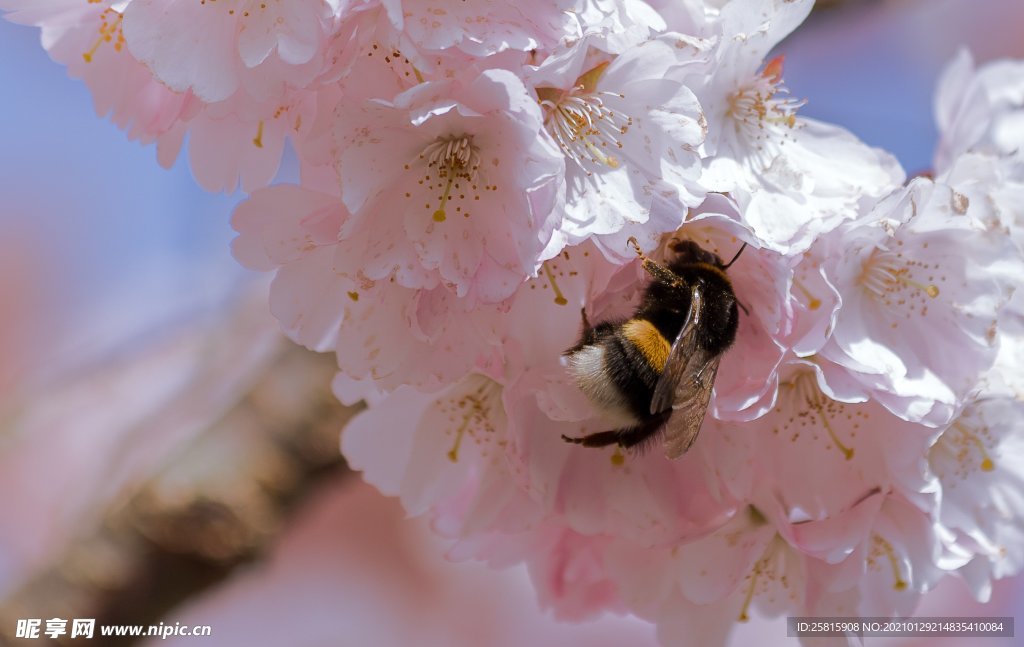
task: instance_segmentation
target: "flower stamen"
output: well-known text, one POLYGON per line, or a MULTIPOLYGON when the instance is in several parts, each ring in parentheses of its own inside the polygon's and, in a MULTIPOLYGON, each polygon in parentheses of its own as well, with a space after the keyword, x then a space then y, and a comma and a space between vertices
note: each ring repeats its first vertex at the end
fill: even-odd
POLYGON ((465 413, 461 425, 457 430, 455 439, 452 447, 447 453, 449 460, 454 463, 458 461, 458 451, 464 434, 468 426, 470 421, 474 414, 474 410, 472 409, 465 413))
POLYGON ((264 121, 260 120, 258 124, 257 133, 255 137, 252 142, 258 149, 263 147, 262 137, 263 138, 264 125, 264 121))
POLYGON ((822 406, 820 402, 813 404, 816 409, 822 422, 832 441, 843 454, 847 460, 851 460, 854 455, 854 449, 846 446, 840 441, 830 422, 828 417, 824 414, 822 406))
POLYGON ((552 289, 555 295, 554 303, 558 305, 565 305, 569 302, 564 296, 559 287, 552 271, 546 262, 543 266, 546 278, 547 278, 552 289))
POLYGON ((745 622, 749 621, 749 607, 753 599, 757 584, 757 580, 761 573, 761 569, 764 558, 761 558, 754 566, 750 579, 750 584, 746 593, 738 618, 738 622, 745 622))
POLYGON ((877 545, 881 548, 890 563, 894 578, 893 588, 898 591, 906 590, 908 583, 903 579, 893 547, 889 542, 878 534, 874 534, 873 539, 877 545))
POLYGON ((912 278, 911 265, 915 265, 915 261, 904 261, 902 253, 876 248, 864 263, 859 282, 867 291, 887 305, 902 305, 905 301, 899 298, 899 294, 906 286, 921 292, 931 298, 936 298, 940 292, 935 284, 926 284, 912 278))
POLYGON ((779 146, 790 136, 787 132, 797 127, 796 115, 799 109, 806 104, 806 100, 798 100, 787 96, 788 90, 782 82, 783 57, 779 56, 769 62, 759 74, 729 97, 727 115, 732 118, 737 136, 746 141, 749 147, 756 151, 755 157, 761 167, 767 168, 777 155, 779 146))
MULTIPOLYGON (((475 182, 480 162, 479 152, 473 144, 471 136, 452 136, 454 137, 439 138, 427 146, 420 155, 420 159, 426 160, 428 168, 436 169, 438 178, 444 181, 444 189, 442 195, 438 197, 440 205, 432 212, 432 217, 435 222, 444 222, 447 217, 446 207, 452 194, 452 188, 460 188, 460 181, 475 182)), ((468 217, 468 213, 463 214, 468 217)))
POLYGON ((101 22, 99 30, 99 35, 91 47, 85 52, 82 55, 85 62, 91 63, 95 54, 103 43, 108 42, 113 42, 114 51, 120 52, 124 47, 125 41, 121 27, 123 15, 110 8, 106 8, 101 15, 101 22), (115 14, 116 17, 111 23, 109 14, 115 14))
POLYGON ((821 305, 821 300, 815 297, 799 280, 794 278, 794 286, 806 297, 808 301, 807 305, 808 309, 813 311, 818 309, 821 305))
POLYGON ((802 401, 814 412, 824 428, 832 442, 843 454, 846 460, 851 460, 855 454, 854 448, 846 446, 841 440, 832 426, 828 410, 835 406, 834 401, 826 398, 819 390, 812 371, 802 371, 789 382, 782 384, 794 388, 794 394, 798 402, 802 401))
POLYGON ((982 461, 980 467, 982 471, 988 472, 993 471, 995 467, 994 462, 988 453, 982 441, 978 435, 958 421, 953 423, 953 427, 962 434, 966 441, 972 444, 978 450, 982 457, 982 461))
POLYGON ((544 122, 548 131, 559 145, 565 155, 587 173, 592 174, 584 165, 585 161, 615 169, 621 165, 619 159, 608 150, 623 149, 620 137, 628 132, 633 123, 633 119, 608 107, 602 97, 626 98, 622 94, 596 90, 596 85, 610 63, 606 62, 593 68, 579 77, 572 89, 564 91, 552 88, 537 88, 539 102, 545 112, 544 122))
MULTIPOLYGON (((472 392, 462 395, 458 399, 453 401, 454 408, 461 416, 461 421, 455 432, 455 438, 451 447, 447 453, 449 460, 454 463, 458 462, 460 445, 467 434, 473 437, 473 431, 470 426, 472 422, 478 432, 493 432, 494 428, 489 418, 491 407, 489 399, 495 396, 499 387, 496 383, 487 380, 472 392)), ((481 442, 478 436, 477 443, 481 442)))

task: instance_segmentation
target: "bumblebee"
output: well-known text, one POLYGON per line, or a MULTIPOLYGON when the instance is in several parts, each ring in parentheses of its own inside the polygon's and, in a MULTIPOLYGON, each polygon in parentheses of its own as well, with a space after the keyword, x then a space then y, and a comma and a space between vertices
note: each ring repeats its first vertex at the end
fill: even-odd
POLYGON ((726 272, 746 247, 745 243, 730 262, 724 265, 719 257, 690 240, 674 241, 669 246, 675 256, 666 267, 644 255, 635 238, 628 239, 653 281, 647 286, 635 314, 625 321, 605 322, 592 327, 582 310, 583 331, 579 342, 565 352, 568 367, 580 389, 616 428, 576 438, 562 436, 565 441, 593 448, 615 444, 627 449, 653 440, 664 429, 664 448, 667 458, 678 458, 690 448, 697 436, 706 412, 721 358, 736 339, 739 303, 726 272))

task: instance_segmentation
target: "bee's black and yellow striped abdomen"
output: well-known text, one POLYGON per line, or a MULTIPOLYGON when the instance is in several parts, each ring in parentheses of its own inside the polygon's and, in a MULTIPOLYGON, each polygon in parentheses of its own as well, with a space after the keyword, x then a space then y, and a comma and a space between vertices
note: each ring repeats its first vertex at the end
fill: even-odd
POLYGON ((614 329, 610 342, 613 347, 605 355, 606 367, 610 378, 628 404, 632 412, 639 420, 650 415, 649 409, 654 390, 665 366, 671 347, 669 342, 652 322, 643 318, 632 318, 614 329))
POLYGON ((622 335, 637 348, 651 367, 660 374, 663 370, 671 349, 671 344, 661 333, 656 326, 647 319, 634 318, 627 321, 622 328, 622 335))

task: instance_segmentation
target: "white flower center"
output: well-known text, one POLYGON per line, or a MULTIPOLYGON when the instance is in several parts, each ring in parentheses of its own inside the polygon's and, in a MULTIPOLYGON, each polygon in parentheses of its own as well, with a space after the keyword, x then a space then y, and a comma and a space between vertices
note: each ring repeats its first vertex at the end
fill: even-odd
MULTIPOLYGON (((479 167, 481 163, 478 149, 473 143, 472 136, 463 135, 438 138, 423 149, 418 158, 426 163, 426 173, 418 182, 429 190, 441 190, 436 208, 432 203, 425 203, 425 209, 432 210, 432 217, 435 222, 442 222, 447 219, 449 202, 454 200, 465 201, 468 197, 476 201, 480 200, 477 180, 479 167)), ((460 204, 454 210, 468 218, 470 213, 460 204)), ((484 185, 483 190, 497 190, 497 185, 484 185)), ((406 193, 407 198, 411 198, 411 193, 406 193)), ((407 171, 411 165, 406 165, 407 171)))
POLYGON ((788 97, 788 89, 782 84, 782 60, 780 56, 768 63, 763 71, 729 97, 729 108, 727 114, 732 118, 736 135, 762 170, 768 168, 787 139, 792 139, 791 131, 797 127, 796 113, 807 101, 788 97))
POLYGON ((927 300, 939 296, 939 288, 931 282, 936 278, 931 272, 939 268, 938 264, 930 264, 907 258, 902 251, 892 251, 876 247, 862 265, 862 271, 858 282, 875 301, 889 308, 895 308, 908 311, 907 316, 911 313, 916 312, 923 316, 927 314, 928 307, 927 300))
POLYGON ((602 97, 616 97, 624 99, 626 95, 597 90, 596 84, 607 65, 607 62, 582 75, 571 90, 562 91, 549 88, 538 88, 540 103, 545 112, 544 125, 566 155, 589 175, 593 173, 586 164, 617 168, 621 164, 614 151, 624 148, 619 138, 626 134, 633 123, 633 119, 608 107, 602 97))

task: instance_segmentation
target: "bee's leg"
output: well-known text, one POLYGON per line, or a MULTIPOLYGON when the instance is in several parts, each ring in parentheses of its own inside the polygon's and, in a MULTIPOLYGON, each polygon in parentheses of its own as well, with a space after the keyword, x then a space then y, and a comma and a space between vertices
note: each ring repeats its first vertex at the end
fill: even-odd
POLYGON ((634 250, 641 260, 642 266, 646 272, 650 274, 656 281, 670 285, 681 287, 686 287, 685 282, 677 275, 666 267, 662 266, 651 259, 643 253, 635 237, 630 237, 627 242, 634 250))
POLYGON ((661 428, 671 415, 673 409, 669 409, 652 417, 636 426, 616 430, 600 432, 581 437, 574 438, 563 435, 561 439, 574 444, 580 444, 587 447, 601 447, 616 444, 624 448, 634 447, 653 437, 661 428))
POLYGON ((620 432, 616 430, 591 434, 582 437, 574 438, 565 435, 561 435, 563 440, 570 443, 582 445, 586 447, 602 447, 619 443, 619 436, 620 432))
POLYGON ((624 448, 629 448, 634 447, 652 439, 660 431, 671 415, 673 409, 669 409, 653 416, 639 425, 618 431, 618 444, 624 448))

